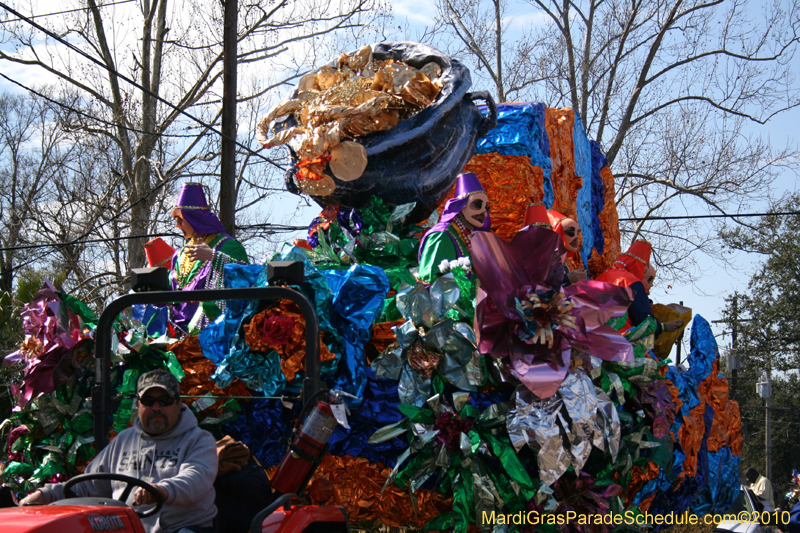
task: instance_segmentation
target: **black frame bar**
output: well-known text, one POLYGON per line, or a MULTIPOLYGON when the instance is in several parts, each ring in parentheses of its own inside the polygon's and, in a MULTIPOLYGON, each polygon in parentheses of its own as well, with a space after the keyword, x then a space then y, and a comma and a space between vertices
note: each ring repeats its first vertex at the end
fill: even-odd
POLYGON ((113 323, 117 316, 130 306, 140 304, 160 304, 230 300, 266 300, 289 299, 298 305, 306 321, 305 333, 306 355, 306 374, 302 391, 304 402, 327 387, 320 379, 319 334, 319 325, 315 308, 305 296, 295 288, 270 286, 241 288, 186 291, 157 291, 126 294, 112 301, 101 314, 96 328, 95 365, 95 384, 92 395, 92 409, 94 421, 94 436, 98 451, 104 448, 108 443, 109 418, 112 413, 110 407, 110 376, 111 344, 113 323))

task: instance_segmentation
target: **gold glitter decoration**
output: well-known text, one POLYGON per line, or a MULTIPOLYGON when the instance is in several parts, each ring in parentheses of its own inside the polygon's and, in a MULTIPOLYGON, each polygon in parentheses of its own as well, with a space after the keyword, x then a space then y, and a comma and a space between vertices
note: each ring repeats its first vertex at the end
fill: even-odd
POLYGON ((29 337, 24 340, 20 346, 20 350, 24 355, 26 359, 30 359, 35 358, 44 353, 44 347, 43 343, 39 340, 32 337, 29 337))
MULTIPOLYGON (((304 76, 299 82, 296 97, 275 107, 257 125, 257 139, 266 148, 286 144, 294 150, 301 162, 325 159, 334 147, 347 140, 373 133, 390 129, 432 103, 440 93, 442 68, 437 63, 429 63, 419 69, 395 60, 374 61, 371 48, 367 45, 351 56, 344 53, 337 61, 336 67, 326 66, 304 76), (270 135, 270 125, 277 120, 283 120, 290 114, 297 120, 297 126, 283 129, 270 135)), ((318 195, 330 194, 336 185, 326 183, 318 168, 297 175, 296 179, 301 190, 307 194, 318 195), (323 183, 304 183, 309 180, 323 183)))

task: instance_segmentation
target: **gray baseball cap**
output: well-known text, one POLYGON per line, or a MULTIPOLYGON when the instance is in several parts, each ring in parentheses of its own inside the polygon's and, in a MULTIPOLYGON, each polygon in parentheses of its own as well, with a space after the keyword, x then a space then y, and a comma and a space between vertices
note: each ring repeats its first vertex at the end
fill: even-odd
POLYGON ((157 369, 141 375, 138 380, 137 385, 137 396, 140 397, 148 390, 155 387, 159 387, 165 389, 174 399, 180 399, 180 387, 178 379, 171 373, 163 369, 157 369))

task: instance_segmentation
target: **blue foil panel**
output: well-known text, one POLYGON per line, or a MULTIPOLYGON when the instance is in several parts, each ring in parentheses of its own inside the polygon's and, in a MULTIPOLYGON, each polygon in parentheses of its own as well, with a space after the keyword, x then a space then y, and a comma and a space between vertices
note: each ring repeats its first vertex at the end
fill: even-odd
POLYGON ((292 410, 285 408, 280 399, 254 399, 240 403, 242 410, 237 418, 223 427, 225 433, 247 445, 253 454, 263 466, 277 465, 286 453, 287 447, 280 438, 290 436, 292 427, 291 420, 299 414, 299 404, 292 410))
MULTIPOLYGON (((484 137, 479 139, 476 150, 477 154, 496 152, 503 155, 529 156, 532 166, 541 168, 543 172, 543 187, 544 195, 543 202, 548 208, 552 207, 554 196, 551 175, 550 144, 545 125, 546 106, 542 103, 526 103, 502 104, 498 105, 498 125, 484 137)), ((486 114, 486 106, 478 106, 482 113, 486 114)))
POLYGON ((535 142, 532 147, 531 158, 531 165, 535 167, 540 167, 543 172, 543 185, 544 195, 543 202, 548 209, 553 207, 554 196, 551 173, 551 165, 549 137, 546 130, 545 123, 546 106, 541 103, 534 103, 530 105, 532 106, 535 121, 533 134, 535 142))
POLYGON ((322 272, 327 279, 330 292, 330 324, 338 333, 344 343, 344 351, 338 365, 338 372, 334 380, 335 387, 361 398, 366 382, 366 358, 364 354, 364 345, 370 340, 370 326, 382 307, 389 290, 389 280, 382 268, 368 265, 355 265, 346 270, 328 270, 322 272))
POLYGON ((601 228, 599 215, 603 209, 605 189, 601 174, 602 169, 608 165, 606 156, 603 152, 599 143, 595 141, 590 141, 592 166, 591 191, 592 214, 591 218, 594 238, 594 247, 601 256, 604 252, 604 237, 602 228, 601 228))
POLYGON ((719 513, 728 511, 737 497, 740 490, 740 485, 739 468, 741 460, 741 456, 733 456, 731 449, 726 447, 717 452, 717 459, 720 469, 718 474, 719 478, 719 482, 715 500, 715 508, 714 512, 719 513))
MULTIPOLYGON (((363 402, 359 408, 351 410, 351 414, 348 418, 350 429, 338 425, 329 442, 331 455, 350 455, 356 457, 363 457, 373 462, 379 462, 393 468, 398 457, 409 446, 405 435, 379 443, 371 444, 367 442, 374 432, 387 425, 398 422, 403 418, 399 410, 398 384, 397 380, 377 380, 369 378, 363 393, 363 402)), ((370 376, 373 372, 368 368, 367 372, 370 376)))
MULTIPOLYGON (((496 127, 491 130, 477 142, 476 153, 481 154, 496 152, 503 155, 525 156, 530 157, 534 149, 534 145, 539 145, 536 135, 536 118, 533 104, 527 103, 498 105, 498 122, 496 127)), ((478 106, 482 113, 486 115, 486 106, 478 106)))
POLYGON ((690 340, 691 350, 688 358, 689 362, 689 371, 687 372, 692 378, 695 385, 699 385, 705 378, 709 376, 712 370, 712 365, 719 355, 716 340, 708 322, 701 315, 696 315, 693 320, 690 340))
POLYGON ((575 170, 575 174, 582 179, 582 185, 578 192, 575 206, 579 223, 583 237, 580 251, 583 262, 584 268, 588 270, 588 262, 594 243, 592 196, 592 161, 590 145, 579 115, 575 112, 574 117, 573 133, 575 170))
POLYGON ((709 469, 707 485, 699 491, 692 503, 692 509, 696 514, 723 513, 730 508, 739 491, 740 484, 739 479, 739 465, 741 458, 733 456, 730 447, 724 447, 718 451, 709 453, 709 469))
POLYGON ((675 366, 668 366, 667 379, 671 380, 679 392, 679 397, 683 403, 680 411, 680 415, 676 419, 671 430, 677 433, 683 423, 683 417, 690 417, 690 411, 700 403, 695 383, 691 376, 686 372, 679 372, 675 366))

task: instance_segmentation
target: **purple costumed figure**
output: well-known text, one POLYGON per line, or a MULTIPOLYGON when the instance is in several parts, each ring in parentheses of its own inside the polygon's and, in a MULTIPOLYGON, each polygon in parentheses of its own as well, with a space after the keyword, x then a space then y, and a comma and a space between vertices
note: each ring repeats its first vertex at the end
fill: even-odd
POLYGON ((445 261, 449 262, 464 257, 469 259, 471 252, 471 238, 475 231, 490 231, 491 225, 488 196, 476 175, 472 173, 464 173, 459 176, 454 197, 446 202, 442 216, 438 223, 425 233, 420 244, 418 278, 429 283, 448 270, 442 265, 445 261))
MULTIPOLYGON (((243 246, 236 240, 224 232, 224 227, 216 215, 210 209, 201 184, 197 183, 184 183, 177 202, 172 212, 176 227, 183 232, 186 242, 172 257, 170 278, 172 290, 196 290, 222 288, 224 283, 224 266, 229 263, 248 264, 247 254, 243 246)), ((173 322, 181 328, 192 333, 197 331, 221 314, 225 302, 187 302, 173 305, 173 322)))

